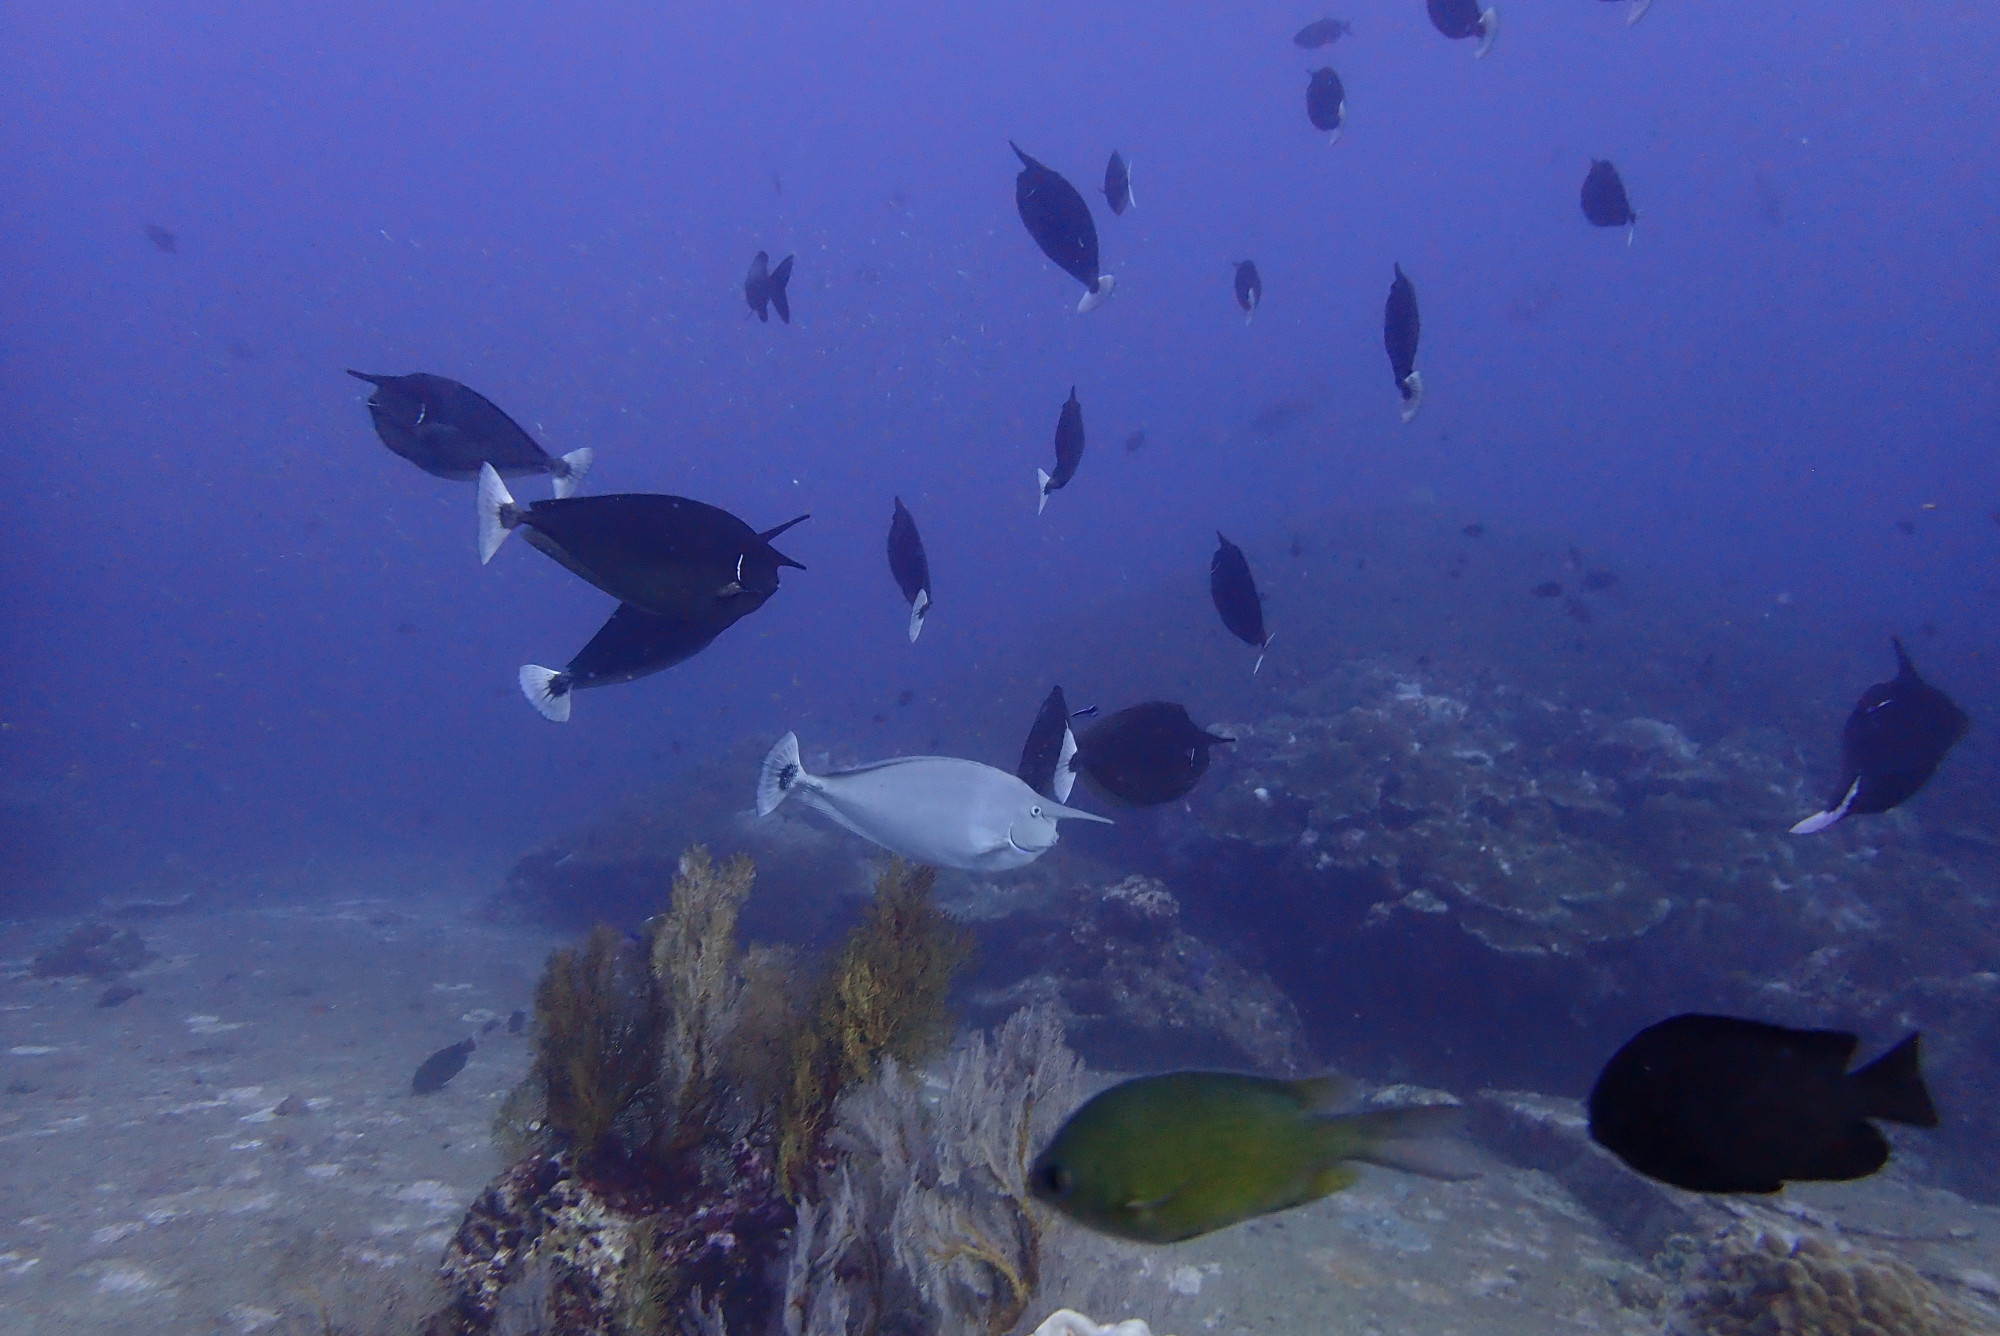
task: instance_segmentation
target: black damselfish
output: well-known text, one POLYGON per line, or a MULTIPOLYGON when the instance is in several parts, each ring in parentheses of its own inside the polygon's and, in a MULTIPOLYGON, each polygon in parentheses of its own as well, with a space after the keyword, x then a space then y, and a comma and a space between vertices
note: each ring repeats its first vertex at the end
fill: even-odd
POLYGON ((1448 38, 1459 39, 1478 38, 1475 56, 1482 57, 1488 53, 1497 34, 1499 24, 1497 8, 1490 6, 1482 10, 1477 0, 1427 0, 1428 14, 1435 28, 1448 38))
POLYGON ((375 375, 349 369, 347 374, 375 386, 367 404, 378 437, 391 451, 437 477, 458 481, 477 479, 482 465, 490 465, 504 478, 544 473, 551 474, 556 497, 574 495, 593 462, 594 452, 586 447, 555 458, 513 419, 484 396, 455 380, 431 374, 375 375))
MULTIPOLYGON (((1622 179, 1613 164, 1606 160, 1594 159, 1582 187, 1580 199, 1583 213, 1591 224, 1600 228, 1631 227, 1638 219, 1631 207, 1622 179)), ((1628 245, 1631 235, 1628 230, 1628 245)))
POLYGON ((1415 367, 1421 324, 1414 285, 1397 264, 1394 268, 1394 279, 1385 305, 1384 338, 1395 382, 1402 399, 1401 416, 1404 423, 1411 421, 1421 408, 1425 392, 1423 378, 1415 367))
POLYGON ((909 641, 916 643, 932 603, 929 565, 922 540, 912 515, 897 496, 887 542, 887 553, 891 572, 911 609, 908 631, 909 641))
POLYGON ((1243 551, 1217 531, 1218 547, 1211 560, 1210 585, 1212 600, 1225 626, 1233 635, 1260 651, 1253 673, 1260 669, 1270 637, 1265 629, 1260 595, 1243 551))
POLYGON ((1016 207, 1027 230, 1046 257, 1087 288, 1077 308, 1080 314, 1092 310, 1110 295, 1115 284, 1113 276, 1100 272, 1098 236, 1087 204, 1080 193, 1064 178, 1010 143, 1023 165, 1016 179, 1016 207))
POLYGON ((1261 300, 1263 289, 1260 274, 1253 260, 1244 260, 1237 263, 1234 279, 1234 289, 1237 302, 1246 314, 1245 325, 1250 323, 1261 300))
POLYGON ((1880 1170, 1890 1155, 1889 1145, 1869 1118, 1934 1128, 1939 1118, 1921 1076, 1918 1035, 1913 1033, 1872 1063, 1850 1074, 1846 1069, 1859 1042, 1854 1034, 1829 1030, 1799 1030, 1726 1016, 1683 1014, 1651 1026, 1626 1043, 1604 1068, 1589 1097, 1590 1135, 1632 1168, 1657 1180, 1694 1192, 1777 1193, 1787 1181, 1858 1179, 1880 1170))
POLYGON ((1233 738, 1211 734, 1194 725, 1184 705, 1155 701, 1129 707, 1099 721, 1077 739, 1076 752, 1068 765, 1104 797, 1135 807, 1154 806, 1174 801, 1191 792, 1208 767, 1212 745, 1235 742, 1233 738))
POLYGON ((468 1056, 477 1048, 474 1039, 469 1037, 463 1041, 443 1048, 426 1059, 418 1068, 412 1078, 412 1093, 418 1095, 434 1094, 449 1083, 465 1066, 468 1056))
POLYGON ((1891 638, 1899 670, 1893 680, 1872 685, 1865 690, 1844 725, 1842 740, 1842 767, 1834 801, 1825 810, 1796 824, 1790 832, 1803 835, 1821 831, 1850 815, 1884 813, 1913 797, 1930 779, 1950 750, 1968 731, 1970 718, 1945 694, 1919 677, 1899 638, 1891 638))
POLYGON ((774 268, 770 268, 768 252, 759 251, 753 258, 744 283, 744 294, 746 302, 762 321, 768 323, 770 309, 774 307, 784 323, 790 324, 790 312, 787 288, 795 257, 789 255, 774 268))
POLYGON ((1066 486, 1073 478, 1085 448, 1085 436, 1081 406, 1073 385, 1068 398, 1060 411, 1055 437, 1056 466, 1053 473, 1037 468, 1038 516, 1045 507, 1049 494, 1066 486))
POLYGON ((1330 133, 1329 144, 1337 143, 1341 134, 1345 117, 1345 97, 1344 86, 1337 73, 1329 66, 1311 73, 1306 94, 1306 105, 1310 122, 1316 129, 1330 133))
POLYGON ((629 604, 621 604, 592 638, 560 671, 533 664, 523 666, 518 674, 521 691, 544 717, 559 723, 570 719, 573 691, 627 683, 685 662, 702 651, 748 610, 746 599, 733 600, 728 614, 705 622, 690 622, 657 616, 629 604))
POLYGON ((1113 150, 1107 164, 1104 183, 1104 189, 1107 201, 1114 215, 1122 215, 1128 208, 1136 207, 1136 200, 1133 194, 1130 164, 1117 150, 1113 150))

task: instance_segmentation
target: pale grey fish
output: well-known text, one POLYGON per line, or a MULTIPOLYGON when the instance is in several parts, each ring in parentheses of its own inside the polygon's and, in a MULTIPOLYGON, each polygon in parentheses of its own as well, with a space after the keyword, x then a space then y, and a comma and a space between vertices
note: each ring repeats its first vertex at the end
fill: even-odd
POLYGON ((1059 819, 1078 819, 1112 824, 1109 820, 1045 798, 1015 776, 982 763, 958 758, 925 756, 899 758, 815 776, 807 773, 801 764, 796 734, 787 732, 763 760, 756 800, 760 816, 768 815, 792 794, 854 833, 894 853, 920 863, 976 871, 1006 871, 1027 865, 1057 844, 1059 819))

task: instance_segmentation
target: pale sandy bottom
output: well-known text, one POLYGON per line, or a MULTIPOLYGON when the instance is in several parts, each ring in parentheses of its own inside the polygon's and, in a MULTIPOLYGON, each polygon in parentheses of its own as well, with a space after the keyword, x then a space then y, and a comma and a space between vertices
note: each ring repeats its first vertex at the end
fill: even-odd
MULTIPOLYGON (((385 1286, 423 1297, 431 1270, 468 1199, 501 1167, 488 1130, 496 1105, 530 1062, 528 1039, 487 1033, 464 1071, 439 1095, 412 1097, 409 1077, 423 1057, 530 1002, 551 937, 465 922, 455 906, 383 899, 165 919, 137 925, 162 958, 131 979, 145 991, 118 1009, 98 1008, 103 982, 32 980, 26 958, 61 931, 47 925, 8 931, 0 996, 0 1330, 9 1334, 315 1331, 315 1295, 356 1319, 385 1286), (303 1112, 275 1113, 292 1096, 303 1112)), ((1450 1185, 1369 1169, 1357 1187, 1315 1205, 1170 1248, 1132 1250, 1122 1258, 1131 1311, 1090 1314, 1100 1320, 1142 1316, 1159 1332, 1508 1336, 1558 1332, 1657 1333, 1657 1283, 1550 1176, 1493 1162, 1484 1178, 1450 1185)), ((2000 1214, 1884 1176, 1865 1184, 1813 1188, 1759 1211, 1780 1226, 1802 1212, 1942 1278, 2000 1274, 2000 1214)))

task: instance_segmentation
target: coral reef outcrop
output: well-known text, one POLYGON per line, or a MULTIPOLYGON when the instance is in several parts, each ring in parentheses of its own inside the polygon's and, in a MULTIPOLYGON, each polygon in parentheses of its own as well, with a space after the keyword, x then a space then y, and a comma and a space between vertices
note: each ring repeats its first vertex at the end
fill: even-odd
POLYGON ((1811 1232, 1801 1234, 1762 1230, 1736 1230, 1711 1247, 1672 1300, 1667 1317, 1667 1336, 2000 1336, 2000 1325, 1959 1303, 1902 1261, 1811 1232))

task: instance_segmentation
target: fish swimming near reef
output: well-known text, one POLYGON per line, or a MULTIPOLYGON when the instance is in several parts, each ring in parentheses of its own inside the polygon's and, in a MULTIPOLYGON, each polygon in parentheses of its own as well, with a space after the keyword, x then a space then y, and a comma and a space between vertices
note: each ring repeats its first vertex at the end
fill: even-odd
POLYGON ((1195 725, 1182 704, 1156 701, 1134 705, 1100 720, 1079 737, 1069 766, 1086 779, 1094 790, 1115 801, 1137 807, 1155 806, 1181 799, 1194 788, 1210 764, 1210 750, 1216 744, 1234 743, 1235 739, 1209 733, 1195 725))
POLYGON ((1245 313, 1245 324, 1250 324, 1261 301, 1263 289, 1260 274, 1253 260, 1244 260, 1235 265, 1234 288, 1237 303, 1245 313))
POLYGON ((548 720, 567 723, 570 716, 574 691, 626 683, 683 663, 708 647, 741 614, 696 623, 657 616, 629 604, 621 604, 592 638, 560 671, 531 663, 520 668, 517 679, 524 696, 548 720))
POLYGON ((1136 200, 1133 194, 1130 164, 1117 150, 1113 150, 1107 164, 1104 183, 1104 191, 1109 205, 1114 215, 1121 215, 1129 208, 1136 207, 1136 200))
POLYGON ((366 404, 379 439, 393 452, 435 476, 455 481, 476 480, 483 466, 490 466, 504 478, 549 473, 556 497, 569 497, 578 490, 594 459, 594 451, 584 447, 559 457, 550 454, 506 413, 481 394, 452 379, 426 373, 379 375, 350 370, 346 373, 375 387, 366 404))
POLYGON ((1264 627, 1261 597, 1243 551, 1217 531, 1218 547, 1211 560, 1210 589, 1212 600, 1226 628, 1235 636, 1260 651, 1252 674, 1260 670, 1271 637, 1264 627))
POLYGON ((1028 232, 1047 258, 1082 284, 1086 290, 1077 307, 1078 313, 1089 313, 1110 296, 1115 284, 1114 276, 1100 272, 1098 235, 1086 201, 1065 178, 1026 154, 1010 141, 1023 166, 1016 179, 1016 207, 1028 232))
POLYGON ((1788 1181, 1860 1179, 1879 1170, 1889 1158, 1890 1147, 1870 1118, 1929 1128, 1940 1122, 1920 1070, 1918 1034, 1913 1033, 1867 1066, 1848 1073, 1858 1036, 1842 1031, 1794 1029, 1726 1016, 1683 1014, 1650 1026, 1620 1048, 1601 1073, 1588 1099, 1591 1137, 1641 1174, 1693 1192, 1775 1193, 1788 1181))
POLYGON ((1355 1184, 1357 1163, 1367 1163, 1452 1181, 1477 1176, 1463 1148, 1442 1139, 1464 1120, 1461 1106, 1432 1105, 1334 1113, 1350 1094, 1350 1084, 1334 1076, 1294 1081, 1210 1071, 1185 1071, 1129 1079, 1094 1096, 1066 1121, 1032 1164, 1027 1181, 1035 1198, 1089 1229, 1135 1242, 1161 1244, 1193 1238, 1249 1219, 1308 1203, 1355 1184))
POLYGON ((413 1076, 411 1086, 412 1094, 419 1095, 432 1094, 442 1089, 465 1067, 468 1057, 476 1048, 475 1039, 469 1037, 459 1043, 448 1046, 434 1053, 419 1066, 413 1076))
POLYGON ((768 253, 760 250, 754 256, 745 279, 743 291, 746 302, 762 322, 768 323, 770 309, 775 308, 784 324, 790 324, 790 312, 787 288, 795 257, 788 256, 773 269, 769 265, 768 253))
POLYGON ((1073 385, 1068 398, 1060 411, 1055 436, 1056 467, 1053 473, 1037 468, 1038 501, 1037 514, 1041 514, 1051 493, 1068 485, 1075 473, 1085 448, 1085 434, 1081 406, 1076 393, 1073 385))
POLYGON ((1330 67, 1323 67, 1310 75, 1306 98, 1309 121, 1317 129, 1330 134, 1329 145, 1339 142, 1345 119, 1345 99, 1344 86, 1337 73, 1330 67))
POLYGON ((1594 226, 1601 228, 1625 227, 1630 246, 1638 216, 1632 209, 1621 176, 1610 161, 1593 159, 1580 192, 1581 208, 1587 220, 1594 226))
POLYGON ((1020 779, 1036 792, 1060 802, 1067 802, 1075 781, 1075 773, 1068 765, 1076 750, 1076 742, 1071 726, 1072 715, 1062 689, 1058 683, 1045 699, 1026 739, 1016 773, 1020 779))
POLYGON ((912 644, 917 641, 932 603, 929 566, 923 542, 912 515, 897 496, 887 542, 888 560, 892 574, 911 609, 907 635, 912 644))
POLYGON ((1414 285, 1396 263, 1391 289, 1385 305, 1384 324, 1384 339, 1396 386, 1402 399, 1401 418, 1406 425, 1416 416, 1424 401, 1425 389, 1422 375, 1414 366, 1420 338, 1421 323, 1414 285))
POLYGON ((1302 27, 1293 37, 1295 45, 1307 49, 1315 49, 1333 44, 1342 36, 1351 35, 1352 29, 1350 22, 1330 17, 1323 17, 1302 27))
POLYGON ((1899 639, 1892 638, 1898 669, 1896 678, 1866 688, 1844 725, 1842 739, 1842 764, 1836 800, 1825 810, 1792 826, 1791 834, 1817 833, 1851 815, 1883 813, 1910 799, 1928 782, 1952 747, 1966 734, 1971 720, 1946 694, 1921 679, 1899 639))
POLYGON ((600 590, 652 614, 692 624, 726 626, 762 606, 777 589, 781 567, 806 568, 772 547, 770 541, 810 516, 801 515, 761 534, 727 511, 683 497, 637 493, 561 498, 518 506, 497 473, 483 465, 478 495, 480 556, 485 564, 513 529, 524 529, 530 544, 600 590))
POLYGON ((1482 10, 1476 0, 1427 0, 1427 10, 1434 27, 1443 35, 1454 40, 1478 38, 1475 57, 1485 57, 1497 36, 1499 25, 1497 8, 1490 6, 1482 10))
POLYGON ((976 871, 1004 871, 1026 866, 1056 845, 1060 820, 1075 819, 1111 824, 1109 819, 1068 807, 1036 792, 1018 777, 979 762, 952 757, 920 756, 898 758, 816 776, 803 770, 796 735, 788 731, 771 750, 762 764, 757 790, 758 815, 767 816, 793 794, 849 831, 917 863, 976 871))

